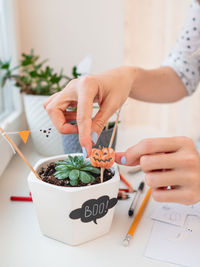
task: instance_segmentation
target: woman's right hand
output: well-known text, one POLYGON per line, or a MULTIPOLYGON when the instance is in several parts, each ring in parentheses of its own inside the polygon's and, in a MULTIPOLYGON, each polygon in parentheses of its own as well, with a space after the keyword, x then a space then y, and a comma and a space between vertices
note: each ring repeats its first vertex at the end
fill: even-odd
POLYGON ((132 86, 133 68, 126 67, 122 67, 103 73, 103 74, 87 76, 72 80, 62 91, 51 96, 45 101, 44 106, 56 128, 59 132, 64 134, 77 133, 79 134, 79 140, 85 156, 89 156, 92 148, 92 143, 96 143, 100 134, 108 120, 124 103, 129 95, 132 86), (98 102, 100 109, 96 115, 92 120, 93 103, 98 102), (77 107, 77 111, 65 111, 69 107, 77 107), (77 125, 71 125, 70 122, 76 118, 77 125))

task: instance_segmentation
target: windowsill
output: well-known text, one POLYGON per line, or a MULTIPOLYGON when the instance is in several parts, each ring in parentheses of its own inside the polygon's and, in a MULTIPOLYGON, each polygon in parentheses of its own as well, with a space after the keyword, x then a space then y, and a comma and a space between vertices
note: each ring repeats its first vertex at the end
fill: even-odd
POLYGON ((0 124, 2 128, 3 126, 3 129, 7 131, 8 125, 14 122, 14 120, 18 119, 22 114, 22 112, 17 110, 15 111, 14 111, 10 114, 6 113, 6 112, 2 114, 2 116, 0 117, 0 124), (2 117, 2 121, 1 118, 1 117, 2 117))
POLYGON ((10 112, 6 111, 7 112, 1 112, 0 115, 0 122, 3 122, 5 119, 6 118, 9 116, 10 112))
MULTIPOLYGON (((25 120, 24 115, 22 111, 22 109, 17 109, 19 110, 14 111, 8 116, 3 120, 0 123, 1 127, 6 131, 10 132, 11 131, 22 130, 20 129, 25 130, 26 128, 25 120)), ((0 164, 0 176, 4 171, 6 167, 9 163, 13 155, 13 152, 10 146, 0 134, 0 159, 1 157, 0 164)), ((12 136, 12 140, 18 145, 19 145, 21 141, 19 137, 20 136, 14 135, 16 136, 12 136)))

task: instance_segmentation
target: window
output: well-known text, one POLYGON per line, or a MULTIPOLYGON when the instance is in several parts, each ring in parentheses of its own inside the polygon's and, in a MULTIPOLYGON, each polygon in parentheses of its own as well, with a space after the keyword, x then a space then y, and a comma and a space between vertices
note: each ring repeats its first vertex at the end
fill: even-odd
MULTIPOLYGON (((3 127, 5 131, 15 131, 25 129, 24 122, 22 118, 22 111, 21 98, 18 89, 14 88, 13 82, 7 82, 4 88, 0 88, 0 123, 1 127, 3 127)), ((15 27, 16 23, 14 13, 14 6, 15 0, 0 0, 0 58, 3 60, 8 60, 12 58, 13 65, 17 65, 16 54, 17 56, 16 39, 16 32, 15 27)), ((9 145, 0 135, 0 176, 13 156, 13 153, 9 145)), ((19 139, 16 136, 12 137, 13 141, 17 144, 19 143, 19 139)))
MULTIPOLYGON (((5 3, 5 0, 0 0, 0 59, 3 60, 9 60, 10 53, 9 52, 10 48, 9 47, 9 34, 8 24, 9 26, 8 19, 8 14, 5 3)), ((7 83, 5 87, 3 88, 0 87, 0 121, 11 113, 13 109, 11 86, 7 83)))
POLYGON ((4 109, 3 102, 3 97, 2 90, 0 90, 0 117, 1 115, 2 114, 4 109))
POLYGON ((10 115, 13 110, 13 103, 12 90, 11 86, 7 83, 4 88, 1 88, 0 91, 0 121, 1 121, 7 117, 9 115, 10 115))

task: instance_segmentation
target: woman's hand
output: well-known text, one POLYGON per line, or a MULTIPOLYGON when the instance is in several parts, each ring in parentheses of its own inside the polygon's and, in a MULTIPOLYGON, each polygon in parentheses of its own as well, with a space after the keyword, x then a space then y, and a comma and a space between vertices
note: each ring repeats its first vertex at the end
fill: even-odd
POLYGON ((53 95, 44 103, 44 107, 48 113, 57 130, 61 133, 79 133, 79 140, 85 156, 89 156, 91 152, 92 142, 96 143, 100 134, 108 120, 115 112, 116 110, 120 108, 127 98, 132 87, 132 82, 134 75, 134 68, 122 67, 104 73, 99 75, 89 76, 84 77, 72 80, 62 91, 53 95), (100 108, 96 116, 92 120, 93 103, 98 101, 100 108), (77 112, 66 111, 67 108, 77 106, 77 112), (69 122, 75 119, 77 120, 77 126, 69 124, 71 123, 69 122))
POLYGON ((174 137, 172 138, 156 138, 143 140, 134 146, 130 148, 124 153, 116 153, 116 162, 123 165, 132 166, 140 164, 141 168, 146 175, 146 182, 152 189, 152 195, 155 200, 161 202, 175 202, 188 205, 200 201, 200 158, 198 153, 192 140, 186 137, 174 137), (171 190, 166 188, 171 185, 171 190))

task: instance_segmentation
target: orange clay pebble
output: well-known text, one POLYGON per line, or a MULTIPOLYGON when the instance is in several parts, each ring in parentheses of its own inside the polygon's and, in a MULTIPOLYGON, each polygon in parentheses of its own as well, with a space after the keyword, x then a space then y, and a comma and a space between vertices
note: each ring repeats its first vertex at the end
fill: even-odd
POLYGON ((95 167, 99 167, 108 169, 109 168, 114 164, 115 158, 115 151, 111 148, 107 148, 99 149, 95 148, 91 150, 93 151, 92 152, 90 158, 91 164, 95 167))

